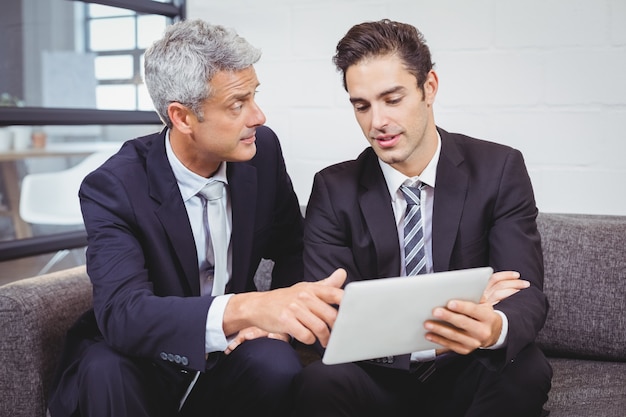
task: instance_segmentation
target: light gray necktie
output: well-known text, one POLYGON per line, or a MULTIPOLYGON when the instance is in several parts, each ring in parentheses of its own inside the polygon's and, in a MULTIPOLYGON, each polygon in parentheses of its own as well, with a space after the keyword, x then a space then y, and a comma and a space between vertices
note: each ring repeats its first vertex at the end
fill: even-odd
POLYGON ((225 186, 223 182, 219 181, 210 181, 198 194, 204 199, 206 206, 206 216, 205 221, 208 226, 208 231, 210 238, 207 242, 207 261, 214 266, 214 274, 212 290, 212 296, 224 294, 226 285, 228 281, 228 268, 227 264, 228 254, 229 238, 227 235, 227 216, 225 206, 225 186))
POLYGON ((400 189, 407 203, 407 207, 404 222, 404 245, 406 272, 406 276, 418 275, 426 272, 426 260, 424 246, 423 221, 421 217, 420 202, 420 194, 424 184, 420 182, 414 186, 402 185, 400 189))

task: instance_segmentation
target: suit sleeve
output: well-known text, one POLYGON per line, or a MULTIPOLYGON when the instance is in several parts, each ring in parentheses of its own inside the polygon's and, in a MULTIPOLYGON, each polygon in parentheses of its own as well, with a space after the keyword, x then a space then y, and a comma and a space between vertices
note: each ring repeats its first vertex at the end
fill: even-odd
POLYGON ((497 195, 494 207, 492 225, 489 231, 489 249, 490 264, 496 271, 505 270, 516 270, 521 274, 521 278, 529 281, 531 286, 497 304, 495 308, 506 314, 509 324, 505 362, 512 360, 522 348, 534 341, 547 316, 548 302, 543 290, 543 261, 540 238, 536 223, 537 212, 531 183, 521 153, 513 149, 508 155, 503 167, 497 195))

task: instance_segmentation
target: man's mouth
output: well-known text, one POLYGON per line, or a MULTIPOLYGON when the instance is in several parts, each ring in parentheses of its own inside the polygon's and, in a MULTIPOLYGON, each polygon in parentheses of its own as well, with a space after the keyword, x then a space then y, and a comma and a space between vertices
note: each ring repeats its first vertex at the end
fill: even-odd
POLYGON ((374 138, 381 148, 388 148, 393 146, 398 142, 400 138, 400 134, 396 134, 392 135, 386 134, 388 135, 379 135, 374 138))
POLYGON ((256 140, 256 132, 252 132, 252 135, 247 137, 242 138, 241 141, 247 144, 251 144, 255 142, 256 140))

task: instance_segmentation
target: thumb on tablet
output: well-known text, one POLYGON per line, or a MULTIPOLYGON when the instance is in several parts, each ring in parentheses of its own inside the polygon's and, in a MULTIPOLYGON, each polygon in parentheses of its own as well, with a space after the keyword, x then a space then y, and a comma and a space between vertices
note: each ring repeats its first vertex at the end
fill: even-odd
POLYGON ((338 268, 328 277, 319 282, 323 285, 330 286, 338 288, 341 288, 347 277, 347 274, 345 270, 341 268, 338 268))

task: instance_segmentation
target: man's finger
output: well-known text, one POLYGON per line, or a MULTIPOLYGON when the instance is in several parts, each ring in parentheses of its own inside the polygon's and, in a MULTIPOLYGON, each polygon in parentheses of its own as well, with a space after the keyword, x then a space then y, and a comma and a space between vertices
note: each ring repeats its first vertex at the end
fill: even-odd
POLYGON ((519 272, 515 271, 502 271, 493 274, 490 279, 491 281, 496 282, 504 280, 517 279, 521 276, 519 272))
POLYGON ((330 276, 324 279, 319 281, 322 285, 331 286, 337 288, 341 288, 347 277, 347 274, 345 270, 340 268, 334 271, 330 276))

